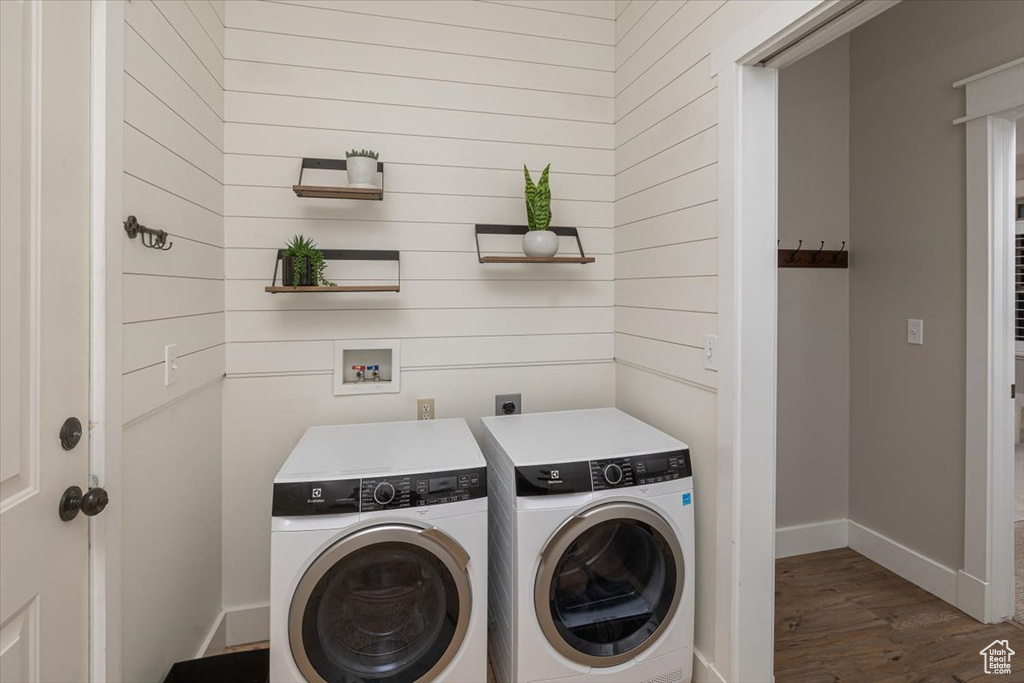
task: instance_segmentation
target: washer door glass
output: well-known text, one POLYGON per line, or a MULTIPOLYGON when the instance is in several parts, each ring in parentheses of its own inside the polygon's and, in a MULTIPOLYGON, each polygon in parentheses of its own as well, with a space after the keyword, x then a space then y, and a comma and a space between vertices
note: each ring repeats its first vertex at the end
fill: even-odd
POLYGON ((435 667, 448 652, 460 624, 460 591, 452 571, 436 554, 421 546, 402 542, 383 542, 368 545, 343 556, 325 571, 312 588, 302 610, 301 621, 302 647, 310 665, 323 680, 334 682, 380 681, 387 682, 416 680, 435 667))
MULTIPOLYGON (((682 591, 683 572, 681 550, 669 526, 659 517, 649 512, 639 515, 615 518, 616 509, 602 513, 599 508, 594 515, 584 515, 582 523, 567 525, 562 534, 556 534, 549 548, 559 556, 544 558, 549 568, 542 572, 538 584, 537 607, 542 626, 551 643, 569 659, 594 666, 613 666, 634 657, 652 644, 673 616, 682 591)), ((618 505, 613 508, 641 508, 631 505, 618 505)))

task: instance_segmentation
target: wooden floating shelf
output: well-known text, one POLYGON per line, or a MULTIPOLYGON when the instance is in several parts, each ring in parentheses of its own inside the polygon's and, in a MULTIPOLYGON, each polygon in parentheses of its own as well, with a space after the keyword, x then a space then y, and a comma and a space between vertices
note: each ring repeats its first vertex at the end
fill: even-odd
POLYGON ((294 185, 293 190, 298 197, 315 198, 370 200, 383 200, 383 190, 379 188, 341 187, 324 186, 294 185))
POLYGON ((570 263, 585 264, 595 262, 595 257, 552 257, 548 258, 534 257, 489 256, 485 256, 478 259, 482 263, 570 263))
POLYGON ((528 226, 476 224, 475 233, 478 261, 483 264, 501 263, 506 264, 518 263, 553 264, 563 263, 568 264, 587 264, 596 262, 595 257, 588 257, 584 252, 577 227, 551 227, 547 229, 560 237, 569 237, 574 238, 579 252, 578 256, 533 257, 521 256, 483 256, 480 249, 480 235, 524 235, 529 231, 528 226))
POLYGON ((270 293, 305 293, 328 292, 400 292, 400 286, 396 285, 382 285, 378 286, 318 286, 314 287, 304 286, 297 287, 287 286, 265 286, 265 292, 270 293))
POLYGON ((274 273, 271 285, 265 287, 265 293, 321 293, 400 292, 401 280, 401 271, 400 252, 396 250, 362 250, 340 249, 321 249, 325 261, 339 260, 344 261, 392 261, 397 265, 396 283, 386 285, 349 285, 317 286, 298 286, 278 285, 278 271, 285 256, 285 250, 278 250, 276 255, 274 273))
POLYGON ((308 169, 347 171, 347 159, 333 159, 303 158, 298 183, 292 186, 294 192, 298 197, 316 198, 366 200, 383 200, 384 192, 384 163, 377 161, 377 170, 381 177, 381 188, 337 186, 303 185, 302 180, 304 171, 308 169))

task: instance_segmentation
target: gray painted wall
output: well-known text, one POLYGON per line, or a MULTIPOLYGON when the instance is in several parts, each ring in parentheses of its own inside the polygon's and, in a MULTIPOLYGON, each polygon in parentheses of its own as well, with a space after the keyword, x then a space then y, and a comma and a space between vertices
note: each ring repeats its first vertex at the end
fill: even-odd
POLYGON ((851 34, 850 227, 855 243, 850 274, 850 518, 865 525, 949 567, 963 567, 965 398, 965 143, 963 130, 950 123, 963 112, 963 92, 952 88, 952 82, 1024 55, 1024 2, 972 2, 905 2, 851 34), (906 345, 906 318, 924 319, 924 346, 906 345))
MULTIPOLYGON (((849 270, 781 268, 778 274, 778 337, 777 486, 776 524, 779 528, 848 517, 849 422, 849 270)), ((805 247, 817 248, 823 239, 827 249, 836 249, 849 238, 849 38, 842 38, 779 73, 779 236, 783 247, 794 246, 802 239, 805 247)))

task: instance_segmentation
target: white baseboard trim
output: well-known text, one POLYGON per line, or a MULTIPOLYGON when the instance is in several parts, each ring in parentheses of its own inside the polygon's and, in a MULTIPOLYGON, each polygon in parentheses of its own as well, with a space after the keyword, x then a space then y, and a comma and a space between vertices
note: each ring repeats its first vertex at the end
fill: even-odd
POLYGON ((957 606, 958 580, 958 572, 943 565, 889 538, 849 519, 848 526, 849 547, 952 605, 957 606))
POLYGON ((975 619, 983 623, 989 623, 991 619, 987 609, 987 596, 991 586, 989 582, 985 582, 961 569, 957 574, 957 599, 956 606, 975 619))
POLYGON ((222 653, 227 646, 226 639, 226 624, 225 613, 222 609, 216 616, 208 633, 204 639, 195 657, 200 658, 222 653))
POLYGON ((778 528, 775 533, 775 555, 776 559, 848 547, 848 519, 835 519, 821 522, 778 528))
POLYGON ((226 646, 232 646, 265 641, 269 640, 269 605, 257 605, 246 607, 227 609, 225 614, 226 628, 226 646))
POLYGON ((223 610, 218 615, 197 654, 197 658, 221 654, 227 647, 265 641, 269 640, 269 604, 223 610))
POLYGON ((726 683, 724 677, 715 669, 714 665, 705 658, 699 650, 694 649, 694 661, 693 668, 692 683, 726 683))

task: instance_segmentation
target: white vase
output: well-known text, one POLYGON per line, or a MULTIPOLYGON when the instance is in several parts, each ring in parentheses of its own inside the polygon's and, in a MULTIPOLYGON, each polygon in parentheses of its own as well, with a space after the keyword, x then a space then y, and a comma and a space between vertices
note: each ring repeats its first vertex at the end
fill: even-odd
POLYGON ((361 157, 353 156, 346 159, 346 167, 348 178, 349 187, 376 188, 377 160, 370 157, 361 157))
POLYGON ((536 258, 549 258, 555 256, 559 247, 559 243, 558 236, 553 232, 549 230, 531 230, 526 233, 523 238, 523 251, 527 257, 536 258))

